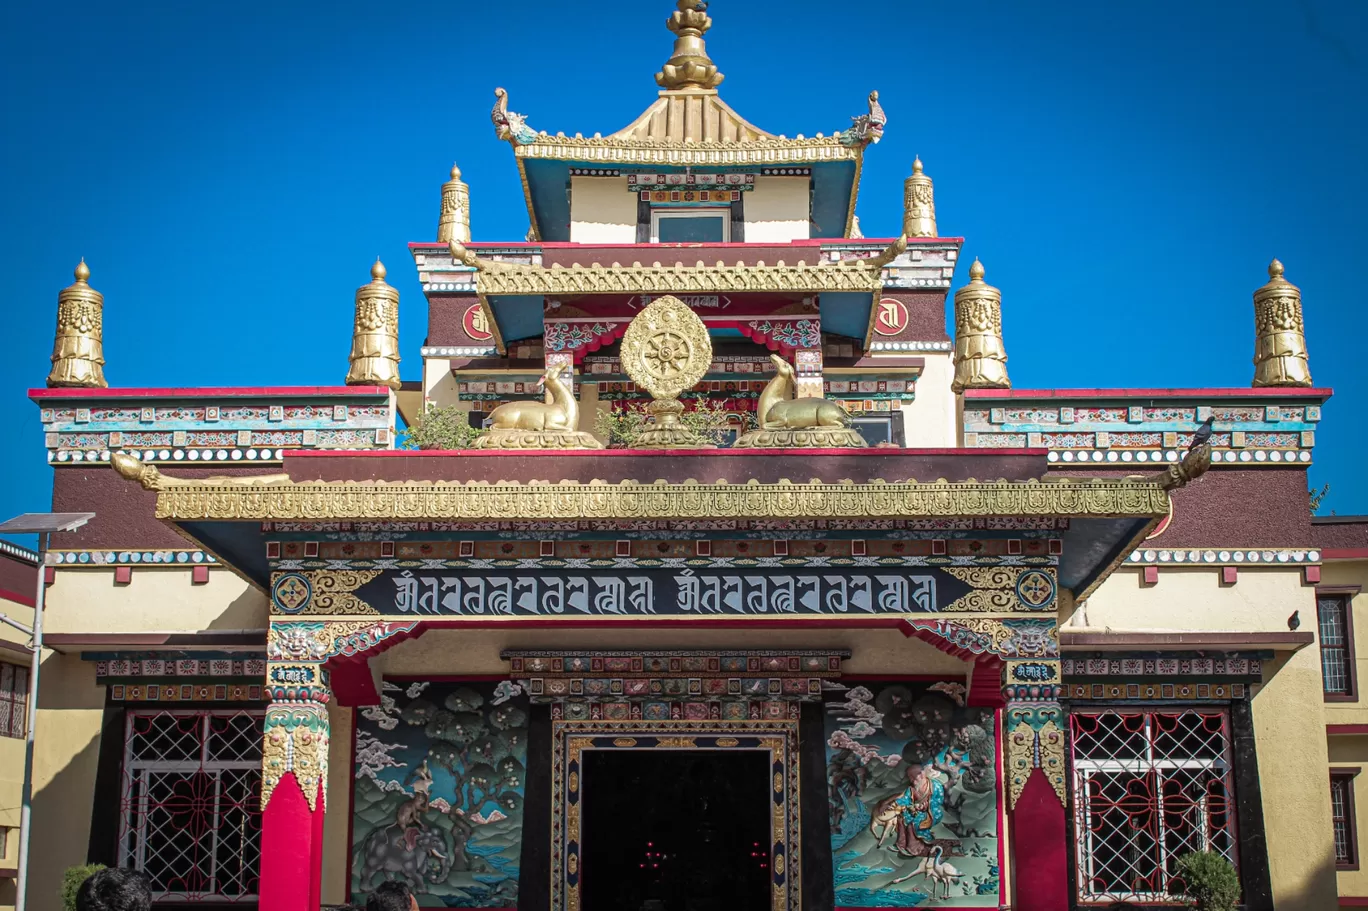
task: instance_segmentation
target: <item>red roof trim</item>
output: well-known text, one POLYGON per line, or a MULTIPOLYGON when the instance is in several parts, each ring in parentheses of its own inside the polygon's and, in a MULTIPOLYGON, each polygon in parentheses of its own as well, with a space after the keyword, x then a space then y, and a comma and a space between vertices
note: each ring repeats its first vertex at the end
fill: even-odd
POLYGON ((161 398, 210 398, 352 396, 387 396, 390 390, 384 386, 288 386, 281 387, 164 387, 91 389, 87 388, 45 388, 29 389, 28 396, 31 400, 50 399, 161 398))
MULTIPOLYGON (((1017 456, 1046 456, 1047 449, 1007 448, 870 449, 757 449, 637 450, 625 449, 603 450, 586 450, 580 453, 568 453, 564 450, 521 450, 517 452, 518 458, 529 457, 563 458, 567 455, 587 455, 597 458, 639 458, 643 457, 672 458, 689 455, 763 457, 785 454, 820 456, 865 457, 886 456, 895 451, 898 455, 1017 456)), ((508 453, 493 450, 286 450, 285 458, 340 457, 386 458, 391 457, 420 457, 488 456, 508 453)))
MULTIPOLYGON (((815 239, 797 239, 781 242, 678 243, 612 244, 586 244, 571 242, 507 242, 489 241, 471 242, 464 246, 475 251, 483 247, 552 249, 556 250, 621 249, 685 249, 723 247, 729 248, 819 247, 833 245, 869 245, 871 249, 881 247, 886 248, 899 238, 819 238, 815 239)), ((963 245, 965 237, 917 237, 907 239, 908 246, 953 244, 963 245)), ((448 244, 435 242, 409 242, 410 250, 429 249, 447 249, 448 244)))
POLYGON ((1321 548, 1322 560, 1347 560, 1368 559, 1368 547, 1360 548, 1321 548))
POLYGON ((0 588, 0 599, 5 599, 31 608, 35 607, 35 597, 32 595, 27 595, 2 588, 0 588))
POLYGON ((1057 389, 1015 389, 1007 390, 985 389, 968 389, 963 393, 966 399, 1062 399, 1095 398, 1308 398, 1328 399, 1334 394, 1331 388, 1286 388, 1276 387, 1252 388, 1109 388, 1057 389))
POLYGON ((1368 734, 1368 724, 1326 724, 1326 731, 1328 735, 1359 735, 1368 734))

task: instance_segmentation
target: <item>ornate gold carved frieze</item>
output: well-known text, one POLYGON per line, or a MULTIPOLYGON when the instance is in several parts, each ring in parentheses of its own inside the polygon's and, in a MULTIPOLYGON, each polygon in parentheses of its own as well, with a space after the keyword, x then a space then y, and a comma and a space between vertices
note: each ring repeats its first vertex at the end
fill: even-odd
POLYGON ((461 519, 744 518, 761 517, 824 518, 900 518, 958 516, 1115 516, 1162 517, 1168 513, 1168 495, 1157 482, 1141 479, 1001 482, 951 482, 791 483, 683 483, 533 482, 308 482, 259 487, 183 485, 161 475, 155 516, 165 520, 192 520, 461 519))
POLYGON ((449 246, 454 260, 477 270, 477 292, 483 296, 514 295, 546 295, 562 297, 595 294, 670 294, 764 292, 877 292, 883 288, 882 269, 907 248, 905 236, 876 256, 837 263, 754 265, 705 264, 701 261, 691 266, 680 263, 670 266, 654 263, 648 266, 635 262, 627 266, 619 264, 563 267, 502 263, 483 260, 456 241, 449 246))

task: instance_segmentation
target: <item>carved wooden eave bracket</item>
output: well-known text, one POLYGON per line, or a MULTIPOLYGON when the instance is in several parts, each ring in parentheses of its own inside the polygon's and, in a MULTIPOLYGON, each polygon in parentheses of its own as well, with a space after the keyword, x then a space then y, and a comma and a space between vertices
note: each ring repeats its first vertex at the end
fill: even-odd
POLYGON ((905 235, 874 257, 831 263, 726 264, 722 262, 664 265, 660 263, 623 265, 619 263, 545 267, 537 265, 502 263, 481 259, 469 249, 454 241, 449 245, 453 260, 476 270, 476 291, 482 298, 505 295, 543 295, 561 297, 596 294, 673 294, 770 292, 816 293, 827 292, 879 293, 884 283, 883 269, 907 249, 905 235))
POLYGON ((1167 491, 1182 488, 1192 481, 1198 479, 1208 471, 1212 463, 1212 447, 1209 442, 1188 450, 1183 459, 1149 478, 1167 491))

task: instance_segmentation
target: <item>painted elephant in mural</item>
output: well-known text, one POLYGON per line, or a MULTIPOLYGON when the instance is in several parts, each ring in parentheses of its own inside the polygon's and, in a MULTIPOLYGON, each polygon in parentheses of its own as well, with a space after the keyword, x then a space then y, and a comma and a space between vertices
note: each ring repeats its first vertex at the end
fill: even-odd
POLYGON ((453 861, 453 852, 442 832, 434 829, 402 828, 390 826, 372 832, 364 844, 362 882, 369 885, 376 873, 383 873, 386 880, 403 880, 416 892, 427 892, 427 884, 444 883, 451 872, 453 861))

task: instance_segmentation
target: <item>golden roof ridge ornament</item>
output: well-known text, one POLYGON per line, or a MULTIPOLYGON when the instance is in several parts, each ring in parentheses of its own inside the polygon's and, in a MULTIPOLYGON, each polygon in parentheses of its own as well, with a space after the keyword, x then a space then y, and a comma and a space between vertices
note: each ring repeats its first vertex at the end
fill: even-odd
POLYGON ((1285 279, 1283 263, 1274 258, 1268 268, 1270 281, 1254 292, 1256 333, 1255 372, 1252 385, 1256 387, 1306 387, 1312 385, 1307 348, 1305 339, 1300 289, 1285 279))
POLYGON ((970 283, 956 292, 954 302, 955 319, 954 376, 951 389, 956 395, 970 388, 1010 388, 1001 321, 1001 291, 983 281, 985 270, 977 257, 970 269, 970 283))
POLYGON ((89 286, 90 270, 82 258, 74 272, 75 282, 60 292, 54 348, 51 357, 52 367, 45 383, 49 387, 107 388, 108 384, 103 374, 102 325, 103 295, 89 286))
POLYGON ((645 389, 654 399, 646 408, 653 421, 638 439, 638 449, 702 449, 715 447, 702 441, 678 420, 685 407, 677 397, 697 385, 712 364, 712 347, 706 326, 693 310, 676 297, 667 294, 646 306, 630 323, 621 341, 620 358, 624 370, 637 385, 645 389))
POLYGON ((454 163, 450 173, 450 180, 443 184, 442 191, 437 241, 442 244, 454 241, 469 242, 471 238, 470 223, 470 202, 468 185, 462 181, 459 167, 454 163))
POLYGON ((666 21, 667 28, 676 36, 671 57, 655 77, 657 84, 667 91, 715 91, 725 78, 708 56, 703 35, 712 27, 712 19, 706 14, 709 4, 703 0, 678 0, 675 11, 666 21))
POLYGON ((938 237, 935 214, 933 181, 923 171, 923 166, 920 158, 916 157, 913 164, 913 173, 905 181, 903 233, 911 237, 938 237))
POLYGON ((385 282, 386 270, 378 257, 371 271, 373 281, 358 288, 355 297, 355 321, 349 371, 346 378, 346 385, 366 385, 387 386, 396 391, 400 388, 399 370, 398 329, 399 292, 385 282))

